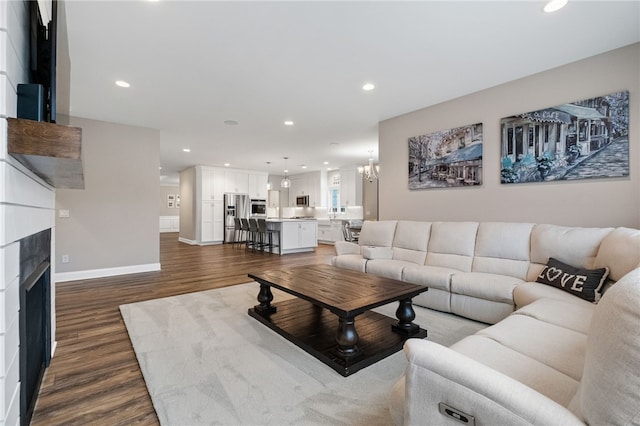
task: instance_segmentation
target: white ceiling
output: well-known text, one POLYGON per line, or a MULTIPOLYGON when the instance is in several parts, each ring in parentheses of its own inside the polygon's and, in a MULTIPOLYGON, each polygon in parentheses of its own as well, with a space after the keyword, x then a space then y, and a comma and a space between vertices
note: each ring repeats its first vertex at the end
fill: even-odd
POLYGON ((377 125, 379 121, 640 41, 640 1, 573 1, 554 15, 542 13, 543 1, 458 1, 370 2, 358 1, 280 2, 144 1, 64 1, 71 66, 69 112, 75 116, 160 129, 162 175, 170 175, 196 164, 267 170, 267 160, 271 174, 282 174, 286 155, 291 175, 302 171, 301 164, 318 171, 326 160, 332 168, 366 162, 370 149, 377 160, 377 125), (115 79, 127 80, 132 86, 125 90, 114 85, 115 79), (365 82, 373 82, 377 88, 369 93, 360 89, 365 82), (224 125, 225 120, 236 120, 239 126, 224 125), (295 121, 295 126, 284 126, 285 119, 295 121))

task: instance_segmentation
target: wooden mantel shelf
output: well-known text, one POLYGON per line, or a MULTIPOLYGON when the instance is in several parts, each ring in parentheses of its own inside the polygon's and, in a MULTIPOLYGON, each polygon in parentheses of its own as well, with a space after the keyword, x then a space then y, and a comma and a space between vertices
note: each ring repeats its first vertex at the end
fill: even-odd
POLYGON ((49 184, 56 188, 79 189, 84 189, 84 181, 81 152, 82 140, 82 132, 81 128, 23 119, 7 118, 8 125, 7 138, 9 154, 49 184))

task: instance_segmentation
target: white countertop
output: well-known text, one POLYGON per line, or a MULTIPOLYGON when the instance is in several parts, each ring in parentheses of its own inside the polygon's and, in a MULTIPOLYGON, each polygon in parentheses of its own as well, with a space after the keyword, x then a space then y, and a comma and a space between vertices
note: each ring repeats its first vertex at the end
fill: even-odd
POLYGON ((269 218, 268 217, 267 222, 317 222, 317 219, 313 218, 269 218))

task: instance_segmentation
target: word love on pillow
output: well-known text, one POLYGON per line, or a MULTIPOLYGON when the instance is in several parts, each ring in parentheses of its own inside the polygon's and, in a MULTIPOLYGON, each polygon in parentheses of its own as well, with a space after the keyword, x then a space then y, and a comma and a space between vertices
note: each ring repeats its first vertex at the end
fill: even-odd
POLYGON ((609 273, 608 267, 592 270, 576 268, 559 261, 551 257, 544 268, 538 276, 536 282, 553 286, 559 288, 591 302, 598 301, 601 295, 601 289, 607 278, 609 273))

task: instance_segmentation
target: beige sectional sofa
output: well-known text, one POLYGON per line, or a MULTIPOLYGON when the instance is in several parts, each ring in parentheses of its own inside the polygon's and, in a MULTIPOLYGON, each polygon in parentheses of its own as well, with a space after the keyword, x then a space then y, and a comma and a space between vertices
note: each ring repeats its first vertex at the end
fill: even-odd
POLYGON ((333 265, 426 285, 430 290, 414 300, 414 305, 450 312, 493 325, 446 348, 428 340, 410 339, 404 347, 409 363, 406 373, 397 383, 391 396, 391 411, 396 424, 470 424, 473 419, 478 424, 640 424, 640 230, 625 228, 580 228, 541 224, 503 223, 382 221, 364 223, 358 245, 347 243, 337 244, 333 265), (562 272, 553 259, 574 267, 591 270, 604 268, 608 283, 595 291, 592 302, 584 299, 582 273, 562 272), (539 283, 546 279, 556 279, 550 283, 539 283))

